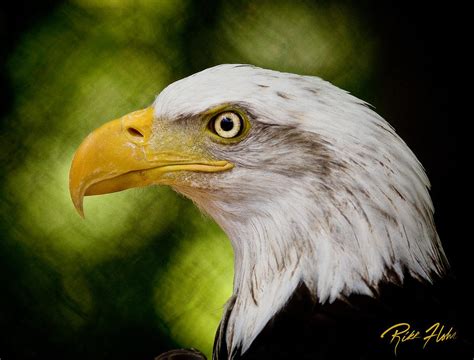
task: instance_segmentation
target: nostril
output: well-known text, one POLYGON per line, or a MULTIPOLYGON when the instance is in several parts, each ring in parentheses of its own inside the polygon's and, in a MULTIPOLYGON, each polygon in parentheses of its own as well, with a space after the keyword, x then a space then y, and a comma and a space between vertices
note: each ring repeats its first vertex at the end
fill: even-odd
POLYGON ((132 127, 128 127, 127 130, 130 135, 136 138, 144 138, 144 135, 137 129, 132 127))

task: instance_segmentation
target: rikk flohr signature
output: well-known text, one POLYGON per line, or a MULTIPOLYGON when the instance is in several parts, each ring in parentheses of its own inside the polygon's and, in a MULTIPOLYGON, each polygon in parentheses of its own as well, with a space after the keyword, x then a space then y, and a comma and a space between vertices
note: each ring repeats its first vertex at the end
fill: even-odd
POLYGON ((390 327, 381 334, 380 338, 390 339, 390 344, 394 344, 394 351, 396 356, 397 354, 398 348, 401 343, 412 341, 422 341, 423 343, 422 349, 425 349, 428 344, 433 341, 437 343, 442 342, 455 340, 457 335, 455 329, 444 325, 438 322, 436 322, 423 332, 417 329, 413 329, 409 323, 399 323, 390 327))

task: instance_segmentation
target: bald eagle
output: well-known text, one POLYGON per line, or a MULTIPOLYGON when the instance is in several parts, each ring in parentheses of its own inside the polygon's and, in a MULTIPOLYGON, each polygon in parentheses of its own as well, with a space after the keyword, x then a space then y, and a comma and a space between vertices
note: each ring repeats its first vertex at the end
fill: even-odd
MULTIPOLYGON (((420 162, 391 126, 364 102, 320 78, 273 71, 247 65, 226 64, 210 68, 171 84, 162 91, 151 106, 105 124, 86 138, 75 153, 70 172, 70 193, 76 209, 83 215, 83 197, 156 184, 168 185, 191 200, 204 212, 212 217, 228 235, 234 250, 234 279, 233 294, 227 303, 216 335, 213 359, 309 359, 349 357, 354 358, 388 358, 394 349, 380 335, 387 327, 403 321, 421 329, 431 321, 447 321, 449 317, 436 300, 435 288, 446 276, 449 266, 434 224, 432 203, 429 193, 430 183, 420 162), (437 309, 434 316, 428 309, 437 309)), ((162 355, 160 359, 199 359, 205 357, 195 350, 179 350, 162 355)))

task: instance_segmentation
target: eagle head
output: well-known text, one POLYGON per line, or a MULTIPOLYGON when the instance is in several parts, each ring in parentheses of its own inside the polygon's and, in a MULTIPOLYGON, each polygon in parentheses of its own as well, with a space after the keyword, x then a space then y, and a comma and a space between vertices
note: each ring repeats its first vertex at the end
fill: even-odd
POLYGON ((389 124, 362 101, 320 78, 279 72, 246 65, 221 65, 203 71, 171 84, 163 90, 149 108, 132 113, 102 126, 87 137, 75 154, 70 173, 70 191, 75 206, 81 214, 83 197, 154 184, 166 184, 188 197, 223 228, 232 243, 235 255, 234 289, 223 328, 219 336, 225 339, 229 352, 239 348, 243 353, 276 312, 283 307, 298 286, 304 284, 319 303, 325 303, 354 293, 373 296, 382 282, 402 282, 406 275, 428 282, 445 271, 446 261, 433 221, 433 207, 429 194, 429 181, 418 159, 389 124))

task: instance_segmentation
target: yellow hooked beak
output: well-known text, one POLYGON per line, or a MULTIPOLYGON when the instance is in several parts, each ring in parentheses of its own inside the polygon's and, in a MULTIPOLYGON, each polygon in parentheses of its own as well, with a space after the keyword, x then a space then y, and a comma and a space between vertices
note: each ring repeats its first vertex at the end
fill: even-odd
MULTIPOLYGON (((162 176, 167 173, 178 171, 218 172, 230 169, 234 166, 227 161, 209 160, 179 149, 183 146, 178 146, 174 149, 163 149, 157 150, 149 143, 152 134, 153 108, 149 107, 129 114, 119 119, 109 122, 92 132, 83 142, 75 153, 72 163, 69 176, 69 187, 72 200, 75 207, 81 216, 84 216, 83 209, 83 196, 111 193, 135 187, 141 187, 153 184, 172 184, 162 176)), ((162 142, 169 145, 169 140, 162 142)))

